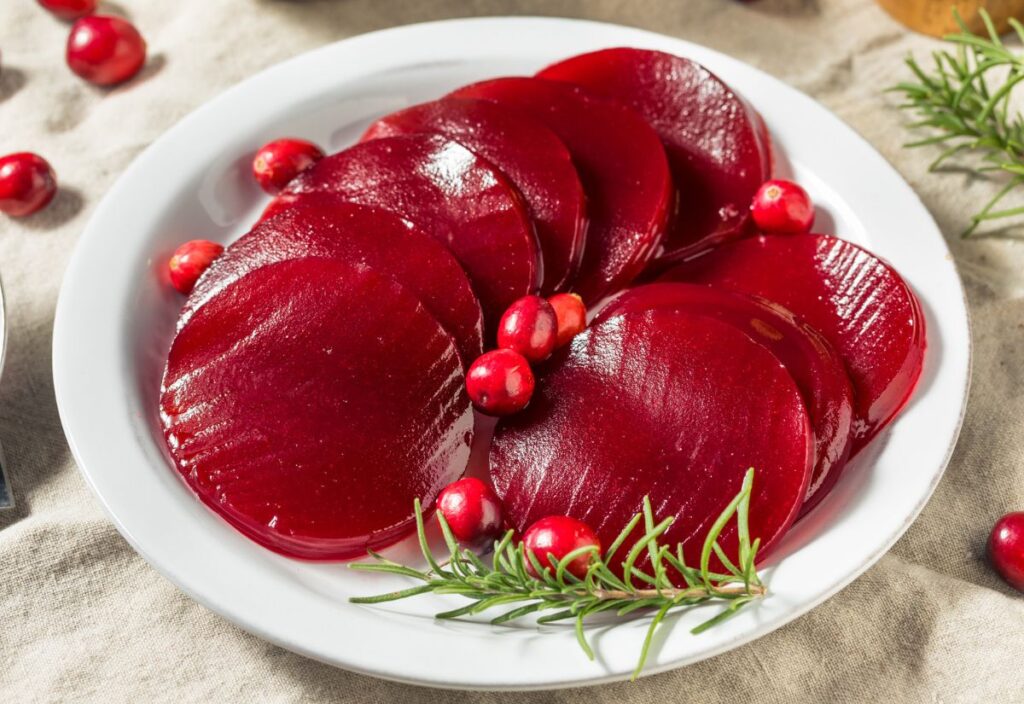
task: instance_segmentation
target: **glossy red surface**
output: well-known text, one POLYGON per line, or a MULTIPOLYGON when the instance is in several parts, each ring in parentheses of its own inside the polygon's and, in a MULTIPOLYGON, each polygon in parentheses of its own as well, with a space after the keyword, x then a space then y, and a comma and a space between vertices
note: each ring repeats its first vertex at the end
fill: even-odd
POLYGON ((279 198, 289 200, 300 194, 320 192, 336 193, 353 202, 385 208, 409 219, 430 235, 447 245, 466 271, 483 308, 485 321, 491 331, 512 301, 537 289, 539 270, 536 237, 526 209, 516 189, 496 168, 458 143, 438 135, 408 135, 363 142, 337 154, 326 157, 292 181, 279 198))
MULTIPOLYGON (((491 446, 490 473, 510 521, 519 529, 547 515, 569 515, 590 525, 606 546, 642 507, 643 495, 650 495, 657 517, 677 517, 664 539, 670 544, 682 541, 687 562, 695 565, 709 526, 738 492, 747 468, 757 468, 750 511, 751 536, 762 538, 762 556, 769 554, 796 516, 803 501, 814 458, 812 434, 800 392, 774 355, 732 326, 705 316, 658 310, 616 316, 576 337, 572 344, 555 355, 529 408, 499 423, 491 446)), ((736 554, 736 529, 729 527, 720 540, 727 554, 736 554)))
POLYGON ((989 558, 996 570, 1005 581, 1017 590, 1024 591, 1024 512, 1008 513, 997 521, 990 535, 987 547, 989 558))
POLYGON ((455 341, 465 368, 483 352, 483 324, 480 306, 461 267, 445 246, 394 213, 377 208, 350 203, 333 194, 310 194, 301 198, 272 218, 262 222, 233 244, 200 281, 183 309, 179 324, 186 322, 193 313, 230 283, 265 264, 308 256, 326 257, 369 266, 379 273, 388 275, 417 297, 455 341))
POLYGON ((664 243, 664 259, 680 258, 741 235, 748 220, 750 202, 759 185, 770 176, 770 144, 761 144, 768 131, 751 107, 715 75, 696 62, 662 52, 631 48, 614 48, 576 56, 543 69, 537 76, 579 85, 598 94, 617 99, 636 110, 655 128, 665 146, 679 198, 677 212, 664 243))
POLYGON ((761 156, 762 172, 770 177, 775 171, 775 155, 771 135, 763 116, 744 100, 747 111, 755 123, 758 137, 759 151, 761 156))
POLYGON ((524 110, 546 124, 568 147, 586 194, 589 223, 581 268, 573 288, 590 304, 619 289, 634 279, 658 250, 665 233, 673 195, 671 180, 664 151, 651 127, 636 112, 612 102, 596 98, 577 88, 560 83, 532 78, 499 78, 460 88, 451 95, 458 97, 487 99, 524 110))
POLYGON ((673 310, 712 317, 735 327, 766 348, 782 363, 800 390, 809 414, 815 442, 815 463, 802 510, 805 514, 822 499, 834 485, 846 463, 850 449, 850 432, 853 414, 852 389, 842 360, 828 341, 817 331, 794 317, 792 313, 775 303, 707 286, 677 283, 656 283, 630 289, 612 300, 598 315, 595 324, 617 315, 648 310, 673 310))
POLYGON ((522 298, 513 303, 501 318, 498 329, 497 338, 498 347, 512 350, 521 354, 530 362, 541 362, 550 356, 555 347, 558 331, 558 323, 556 313, 547 300, 539 296, 531 295, 522 298))
POLYGON ((586 224, 584 193, 568 150, 558 137, 541 122, 520 111, 515 111, 488 101, 467 99, 445 99, 408 108, 377 120, 362 137, 362 141, 401 134, 436 133, 454 139, 493 164, 516 186, 523 197, 536 227, 543 263, 542 292, 549 293, 564 289, 576 275, 582 257, 586 224))
POLYGON ((815 209, 808 193, 797 183, 781 179, 772 179, 764 183, 755 194, 751 208, 751 213, 756 227, 764 233, 773 234, 806 234, 811 230, 815 216, 815 209))
POLYGON ((253 175, 263 190, 272 195, 277 193, 299 174, 324 156, 323 151, 316 145, 306 140, 291 138, 283 138, 267 143, 257 151, 253 161, 253 175))
MULTIPOLYGON (((523 540, 526 550, 536 558, 542 568, 550 566, 552 574, 557 568, 560 561, 575 550, 587 547, 595 547, 600 555, 601 545, 599 538, 587 524, 568 516, 550 516, 538 520, 526 530, 523 540)), ((579 579, 584 579, 592 558, 591 554, 584 554, 577 557, 569 564, 568 571, 579 579)), ((528 572, 535 577, 541 576, 529 560, 526 567, 528 572)))
POLYGON ((473 432, 473 413, 462 386, 462 373, 454 343, 422 305, 394 281, 367 268, 332 259, 306 258, 266 265, 231 284, 201 308, 177 334, 170 351, 161 394, 161 417, 174 465, 198 497, 245 535, 273 550, 294 557, 319 560, 355 558, 404 537, 414 528, 413 501, 419 496, 428 512, 441 489, 460 476, 467 464, 473 432))
POLYGON ((145 63, 147 47, 144 39, 131 23, 118 17, 99 15, 89 15, 77 20, 72 27, 66 45, 66 61, 71 70, 82 78, 95 84, 106 86, 121 83, 135 76, 145 63))
POLYGON ((467 372, 465 381, 468 394, 477 410, 487 415, 502 416, 519 412, 529 404, 535 389, 535 377, 527 359, 517 352, 506 349, 496 349, 487 352, 474 361, 467 372))
POLYGON ((466 477, 456 481, 443 489, 437 500, 437 510, 444 517, 456 539, 464 544, 471 545, 479 544, 489 539, 498 538, 502 532, 502 511, 500 501, 491 487, 476 477, 466 477))
POLYGON ((97 5, 97 0, 38 0, 39 5, 58 17, 65 20, 74 20, 93 13, 96 9, 97 5))
POLYGON ((851 452, 855 454, 888 424, 909 399, 921 373, 926 345, 924 317, 916 297, 900 276, 890 266, 860 247, 827 235, 763 236, 734 242, 671 269, 661 279, 709 284, 761 296, 784 306, 808 324, 823 333, 843 359, 854 388, 854 420, 851 452))
POLYGON ((49 163, 39 155, 29 152, 21 152, 0 157, 0 211, 13 217, 25 217, 45 208, 53 199, 57 190, 57 183, 55 174, 49 163))
POLYGON ((218 243, 207 240, 190 240, 177 248, 169 261, 168 267, 170 280, 175 289, 184 294, 189 294, 202 274, 207 270, 214 260, 223 253, 224 247, 218 243))

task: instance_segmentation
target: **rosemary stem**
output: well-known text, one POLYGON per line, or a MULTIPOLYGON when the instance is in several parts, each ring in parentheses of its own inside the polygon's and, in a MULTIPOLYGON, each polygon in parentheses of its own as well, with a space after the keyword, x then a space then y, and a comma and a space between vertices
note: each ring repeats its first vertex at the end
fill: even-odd
MULTIPOLYGON (((987 31, 982 35, 973 34, 953 10, 961 31, 944 38, 953 45, 951 50, 934 52, 934 67, 926 70, 911 56, 905 61, 913 77, 894 86, 889 90, 903 95, 904 101, 899 107, 912 113, 915 118, 907 127, 914 131, 927 130, 923 135, 905 145, 908 149, 941 145, 942 151, 929 167, 930 172, 936 170, 953 157, 964 160, 968 169, 978 176, 999 172, 1011 177, 1004 187, 970 219, 962 236, 969 237, 982 222, 1023 215, 1020 208, 994 208, 1002 199, 1024 182, 1024 120, 1011 106, 1011 96, 1024 81, 1024 57, 1015 54, 1003 44, 985 10, 981 9, 980 14, 987 31)), ((1017 22, 1012 28, 1024 39, 1024 28, 1017 22)))

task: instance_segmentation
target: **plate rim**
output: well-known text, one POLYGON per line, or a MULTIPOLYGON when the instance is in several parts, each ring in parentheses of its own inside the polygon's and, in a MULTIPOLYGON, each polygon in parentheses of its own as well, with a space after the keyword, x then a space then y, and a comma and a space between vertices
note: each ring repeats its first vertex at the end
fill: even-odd
MULTIPOLYGON (((520 16, 492 16, 426 22, 395 27, 346 38, 308 51, 258 72, 201 104, 171 127, 134 159, 104 196, 76 245, 61 286, 55 316, 53 340, 53 366, 55 393, 62 426, 76 463, 86 482, 118 530, 139 554, 162 575, 195 600, 247 631, 276 644, 311 658, 360 673, 406 683, 446 688, 509 690, 550 689, 604 683, 623 679, 629 673, 615 672, 603 676, 540 682, 504 682, 491 685, 468 681, 456 681, 404 676, 399 672, 339 662, 301 644, 281 637, 242 617, 185 584, 183 579, 136 540, 128 526, 124 525, 87 468, 76 437, 68 399, 67 323, 72 305, 70 292, 92 232, 98 228, 96 224, 110 209, 128 178, 147 157, 157 152, 167 140, 248 87, 287 66, 311 60, 314 55, 327 54, 344 44, 371 42, 405 33, 515 23, 523 25, 550 26, 576 25, 624 32, 662 42, 669 41, 683 49, 714 55, 720 63, 740 65, 770 84, 777 84, 811 102, 833 120, 871 154, 876 155, 905 186, 933 225, 935 221, 916 193, 878 151, 852 128, 815 100, 751 65, 694 43, 643 29, 610 23, 568 18, 520 16)), ((753 628, 742 636, 702 652, 697 657, 658 663, 644 671, 644 676, 672 669, 714 656, 760 637, 800 617, 841 590, 879 560, 905 532, 928 502, 942 477, 954 451, 966 411, 972 371, 973 343, 969 310, 961 277, 955 271, 955 260, 953 265, 962 305, 965 339, 965 366, 957 421, 942 460, 927 489, 890 539, 873 551, 869 558, 829 589, 787 613, 786 617, 753 628)), ((936 225, 939 242, 950 258, 948 244, 936 225)))

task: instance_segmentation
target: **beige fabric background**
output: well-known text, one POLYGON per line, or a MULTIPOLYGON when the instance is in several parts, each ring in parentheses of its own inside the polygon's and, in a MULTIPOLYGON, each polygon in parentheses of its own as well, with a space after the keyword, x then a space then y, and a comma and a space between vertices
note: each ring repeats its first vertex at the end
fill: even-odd
POLYGON ((66 27, 39 10, 33 0, 0 0, 0 153, 33 149, 51 159, 65 187, 53 208, 18 223, 0 216, 0 267, 8 297, 10 348, 0 391, 0 432, 20 507, 0 516, 0 696, 6 702, 321 701, 376 702, 612 702, 1024 702, 1024 598, 1001 583, 983 562, 984 539, 997 515, 1024 507, 1024 247, 1014 232, 962 242, 956 236, 968 215, 995 187, 960 175, 925 175, 929 154, 902 151, 898 116, 879 89, 902 74, 901 59, 909 50, 924 56, 934 43, 900 28, 868 0, 764 0, 742 5, 731 0, 449 1, 119 0, 149 40, 152 59, 142 78, 124 89, 97 91, 71 76, 62 61, 66 27), (958 449, 934 499, 896 547, 864 576, 811 614, 763 639, 710 661, 632 684, 532 695, 440 692, 378 681, 320 665, 249 636, 179 593, 137 556, 108 522, 75 468, 58 423, 50 371, 51 325, 61 277, 80 230, 112 181, 149 142, 193 108, 265 66, 327 42, 378 28, 440 18, 497 14, 546 14, 585 17, 641 26, 702 43, 754 64, 815 96, 870 140, 913 184, 946 232, 965 279, 974 321, 975 365, 970 407, 958 449))

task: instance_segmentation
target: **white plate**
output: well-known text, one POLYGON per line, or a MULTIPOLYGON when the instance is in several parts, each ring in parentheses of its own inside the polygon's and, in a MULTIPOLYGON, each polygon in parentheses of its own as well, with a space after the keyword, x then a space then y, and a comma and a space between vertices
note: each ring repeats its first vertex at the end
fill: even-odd
POLYGON ((970 335, 961 285, 940 231, 911 189, 869 144, 813 100, 749 66, 699 46, 631 28, 572 20, 525 18, 489 18, 408 26, 353 38, 305 54, 251 78, 194 112, 147 149, 110 190, 82 236, 65 279, 57 311, 53 354, 56 394, 65 431, 81 470, 124 536, 152 565, 192 597, 251 632, 309 657, 375 676, 430 685, 469 688, 537 688, 596 683, 625 677, 634 665, 648 619, 590 628, 598 659, 586 660, 568 628, 494 627, 476 622, 438 623, 429 615, 453 602, 431 597, 374 608, 350 605, 345 598, 395 588, 405 582, 374 575, 357 575, 337 565, 312 565, 281 558, 244 539, 198 502, 175 474, 163 452, 155 418, 159 376, 181 299, 169 289, 162 273, 170 252, 182 239, 200 237, 231 241, 253 221, 264 200, 248 173, 254 147, 280 135, 304 136, 334 150, 351 143, 374 116, 438 96, 469 81, 511 73, 531 73, 555 59, 603 47, 626 45, 662 49, 703 62, 748 98, 767 120, 781 155, 781 170, 791 172, 808 188, 820 209, 818 228, 864 244, 895 265, 920 296, 927 316, 929 350, 919 390, 901 417, 848 472, 827 501, 790 533, 768 574, 769 599, 699 637, 687 628, 713 611, 672 618, 677 627, 656 642, 647 673, 673 668, 721 653, 776 629, 832 595, 875 562, 914 520, 941 476, 958 433, 969 380, 970 335))

